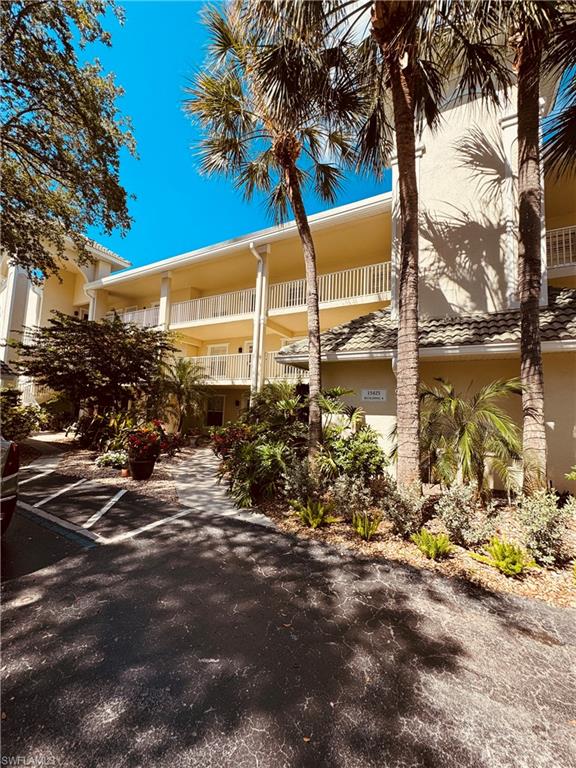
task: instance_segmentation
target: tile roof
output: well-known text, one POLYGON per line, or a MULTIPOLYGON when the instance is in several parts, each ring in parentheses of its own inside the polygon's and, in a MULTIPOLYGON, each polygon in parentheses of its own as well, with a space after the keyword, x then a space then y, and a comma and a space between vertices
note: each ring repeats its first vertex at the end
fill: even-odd
MULTIPOLYGON (((514 309, 493 313, 489 313, 428 319, 420 322, 420 347, 425 348, 518 342, 520 338, 520 325, 519 310, 514 309)), ((387 307, 321 333, 322 354, 333 353, 394 350, 397 343, 397 322, 391 318, 390 308, 387 307)), ((541 337, 543 341, 576 340, 576 289, 548 287, 549 305, 540 309, 541 337)), ((302 341, 283 348, 277 355, 278 359, 307 353, 307 341, 302 341)))

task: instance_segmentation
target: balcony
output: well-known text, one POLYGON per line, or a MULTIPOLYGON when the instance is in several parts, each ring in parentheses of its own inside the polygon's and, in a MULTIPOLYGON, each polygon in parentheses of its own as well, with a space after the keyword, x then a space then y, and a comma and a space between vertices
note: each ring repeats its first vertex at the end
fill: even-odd
POLYGON ((564 267, 572 267, 576 266, 576 225, 562 228, 550 230, 546 232, 547 265, 549 270, 555 270, 564 267))
MULTIPOLYGON (((384 262, 321 275, 318 279, 319 297, 321 308, 333 306, 384 301, 390 299, 390 262, 384 262)), ((211 322, 227 321, 252 318, 255 308, 255 289, 251 288, 238 291, 179 302, 172 305, 170 323, 171 327, 186 326, 211 322)), ((268 310, 270 315, 278 315, 288 312, 304 311, 306 307, 306 279, 300 279, 270 285, 268 310)))
MULTIPOLYGON (((209 384, 246 385, 251 385, 251 373, 252 353, 239 353, 238 354, 216 355, 190 357, 186 358, 204 369, 209 384)), ((307 372, 293 366, 289 366, 276 362, 275 358, 277 351, 265 352, 264 367, 264 377, 266 381, 283 380, 295 381, 306 379, 307 372)))
MULTIPOLYGON (((135 324, 140 327, 154 327, 158 325, 159 321, 159 307, 152 307, 152 308, 136 310, 124 312, 117 312, 118 317, 125 323, 135 324)), ((114 317, 114 312, 108 314, 108 317, 114 317)))

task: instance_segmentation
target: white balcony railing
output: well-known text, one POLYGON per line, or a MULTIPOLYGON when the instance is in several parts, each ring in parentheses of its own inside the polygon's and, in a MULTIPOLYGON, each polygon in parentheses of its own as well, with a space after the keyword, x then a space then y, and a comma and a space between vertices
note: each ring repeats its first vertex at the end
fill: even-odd
POLYGON ((279 351, 265 352, 265 363, 264 376, 266 380, 274 381, 275 380, 307 380, 308 372, 293 366, 277 362, 275 358, 279 351))
MULTIPOLYGON (((335 303, 375 296, 386 297, 390 290, 390 266, 389 261, 321 275, 318 280, 320 303, 325 304, 335 303)), ((170 324, 175 326, 210 320, 251 316, 254 312, 256 295, 254 287, 238 291, 193 299, 187 301, 174 303, 171 308, 170 324)), ((306 283, 305 278, 271 285, 269 297, 269 310, 304 308, 306 304, 306 283)))
MULTIPOLYGON (((187 358, 192 362, 204 369, 209 383, 220 382, 228 382, 242 384, 249 384, 251 379, 251 373, 252 357, 251 353, 240 353, 236 354, 199 356, 187 358)), ((293 366, 289 366, 276 362, 275 357, 278 351, 265 353, 264 362, 264 379, 269 380, 295 380, 307 378, 307 372, 293 366)))
POLYGON ((549 230, 546 233, 547 267, 551 269, 565 266, 576 265, 576 225, 562 228, 549 230))
MULTIPOLYGON (((117 312, 118 317, 124 322, 134 324, 140 327, 154 327, 158 325, 159 321, 159 307, 153 307, 151 308, 122 312, 117 312)), ((109 316, 113 316, 114 313, 110 313, 109 316)))
POLYGON ((255 289, 251 288, 238 291, 199 298, 173 304, 171 308, 171 324, 174 325, 191 323, 200 320, 249 315, 255 311, 255 289))
MULTIPOLYGON (((318 278, 319 304, 325 304, 370 296, 387 294, 390 290, 390 262, 384 262, 321 275, 318 278)), ((306 305, 306 283, 305 278, 291 281, 270 285, 269 309, 287 309, 293 307, 302 307, 306 305)))
POLYGON ((251 353, 236 353, 238 354, 215 355, 198 356, 187 358, 205 370, 208 380, 221 381, 229 381, 246 383, 250 381, 251 361, 252 356, 251 353))

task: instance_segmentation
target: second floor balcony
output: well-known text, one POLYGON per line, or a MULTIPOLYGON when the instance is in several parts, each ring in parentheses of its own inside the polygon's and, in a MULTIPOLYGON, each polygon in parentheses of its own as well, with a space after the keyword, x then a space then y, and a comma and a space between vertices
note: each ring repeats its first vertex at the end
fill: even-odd
MULTIPOLYGON (((321 308, 385 301, 390 300, 390 262, 382 262, 324 274, 318 277, 319 300, 321 308)), ((231 292, 192 299, 172 304, 170 314, 170 328, 178 328, 252 318, 256 303, 256 288, 249 288, 231 292)), ((303 278, 269 285, 268 311, 271 316, 306 311, 306 282, 303 278)), ((118 313, 122 320, 144 326, 158 325, 158 307, 154 308, 118 313)))

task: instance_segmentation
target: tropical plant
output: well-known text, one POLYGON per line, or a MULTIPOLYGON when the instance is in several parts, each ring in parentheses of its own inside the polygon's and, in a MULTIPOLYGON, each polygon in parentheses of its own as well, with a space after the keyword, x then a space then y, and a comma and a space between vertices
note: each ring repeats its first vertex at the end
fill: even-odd
POLYGON ((519 546, 494 536, 485 548, 485 555, 474 553, 470 553, 471 557, 480 562, 485 563, 497 569, 506 576, 515 577, 519 576, 524 573, 527 569, 534 566, 534 561, 527 555, 526 551, 519 546))
POLYGON ((357 511, 352 514, 352 526, 357 534, 365 541, 370 541, 377 531, 384 516, 380 513, 373 514, 367 511, 357 511))
POLYGON ((127 436, 126 441, 127 452, 129 459, 140 461, 145 461, 156 460, 160 454, 162 441, 162 431, 158 428, 160 424, 150 422, 130 431, 127 436))
POLYGON ((555 491, 537 490, 530 496, 524 495, 518 500, 517 515, 525 533, 524 541, 528 549, 539 563, 546 565, 553 565, 562 554, 567 524, 574 512, 576 501, 569 502, 562 507, 559 503, 559 498, 555 491))
POLYGON ((419 485, 407 490, 401 488, 386 495, 381 502, 381 507, 385 516, 391 521, 394 532, 406 538, 420 529, 424 521, 424 515, 426 502, 425 498, 421 495, 419 485))
POLYGON ((308 499, 305 504, 297 500, 291 500, 289 503, 299 518, 302 524, 313 529, 330 524, 339 520, 331 514, 331 507, 316 499, 308 499))
POLYGON ((329 497, 334 510, 338 515, 346 519, 351 519, 356 514, 367 513, 375 504, 375 499, 371 490, 362 477, 356 477, 344 474, 336 478, 330 485, 328 489, 329 497))
MULTIPOLYGON (((475 58, 505 84, 512 74, 510 64, 512 58, 517 82, 517 127, 518 149, 517 187, 518 203, 518 291, 521 333, 520 372, 523 418, 522 443, 524 466, 523 491, 527 493, 546 487, 547 452, 544 413, 544 390, 539 315, 542 270, 541 235, 542 199, 540 153, 540 83, 543 76, 559 76, 572 57, 576 35, 576 8, 563 0, 511 0, 501 3, 489 3, 476 0, 472 3, 462 2, 447 4, 453 30, 452 42, 464 41, 464 47, 469 46, 468 34, 476 35, 475 58)), ((569 91, 566 110, 560 112, 560 119, 549 126, 549 158, 553 167, 562 172, 574 163, 574 132, 569 122, 575 108, 569 91)))
POLYGON ((446 528, 452 539, 455 543, 464 546, 475 545, 487 539, 491 532, 493 527, 490 520, 493 510, 492 505, 486 511, 479 502, 475 486, 455 484, 444 493, 435 505, 435 512, 446 528))
POLYGON ((206 398, 207 391, 205 386, 206 374, 203 368, 186 357, 173 357, 170 361, 164 362, 161 372, 161 390, 170 398, 167 410, 175 419, 177 432, 182 432, 185 424, 189 424, 192 418, 199 413, 206 398))
POLYGON ((417 533, 412 534, 411 539, 418 547, 423 554, 430 559, 437 560, 446 558, 452 552, 452 547, 449 537, 445 534, 435 534, 429 531, 424 527, 417 533))
POLYGON ((354 152, 346 130, 360 108, 361 97, 338 72, 337 62, 324 57, 311 30, 295 37, 288 28, 255 23, 250 2, 226 5, 222 11, 213 7, 205 9, 203 17, 210 38, 208 63, 189 89, 184 109, 198 121, 204 133, 199 149, 202 173, 229 175, 249 200, 258 191, 268 195, 268 206, 276 220, 284 220, 290 207, 294 215, 303 250, 306 274, 309 357, 309 454, 312 459, 322 440, 322 425, 319 399, 321 387, 320 356, 320 334, 316 254, 303 196, 303 188, 311 183, 316 194, 326 201, 333 202, 343 176, 339 163, 350 163, 354 152))
POLYGON ((521 442, 518 428, 510 415, 498 403, 512 394, 520 394, 521 388, 518 379, 494 381, 482 387, 477 393, 470 395, 457 394, 452 384, 438 377, 435 386, 423 386, 421 390, 422 417, 421 432, 421 454, 423 464, 431 469, 432 477, 449 487, 460 477, 461 482, 474 484, 483 498, 488 497, 487 474, 487 463, 509 488, 514 483, 513 462, 521 457, 521 442))
POLYGON ((544 121, 543 129, 544 133, 544 162, 547 170, 558 175, 569 174, 576 172, 576 132, 573 128, 576 124, 576 70, 572 70, 558 98, 560 102, 544 121))
POLYGON ((59 259, 66 258, 66 240, 71 237, 76 247, 79 261, 85 263, 94 260, 91 244, 83 235, 90 226, 99 225, 109 234, 116 226, 125 232, 131 223, 127 207, 127 195, 119 180, 119 160, 123 147, 134 153, 134 144, 127 121, 118 116, 116 101, 123 91, 114 83, 113 75, 103 73, 99 62, 86 60, 90 43, 110 45, 110 34, 101 26, 108 13, 123 18, 112 0, 61 2, 5 0, 0 4, 2 103, 1 123, 2 139, 2 238, 4 251, 35 280, 58 271, 59 259))
POLYGON ((316 458, 319 471, 328 478, 332 478, 342 475, 358 478, 365 482, 374 477, 381 475, 385 470, 387 461, 385 453, 379 444, 378 435, 375 430, 368 426, 363 427, 354 432, 350 431, 349 426, 344 421, 338 431, 333 430, 325 435, 324 443, 316 458))

